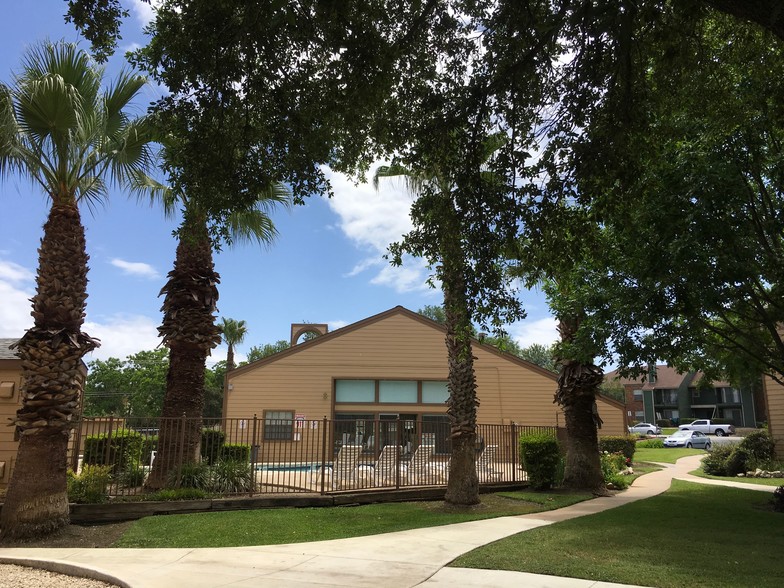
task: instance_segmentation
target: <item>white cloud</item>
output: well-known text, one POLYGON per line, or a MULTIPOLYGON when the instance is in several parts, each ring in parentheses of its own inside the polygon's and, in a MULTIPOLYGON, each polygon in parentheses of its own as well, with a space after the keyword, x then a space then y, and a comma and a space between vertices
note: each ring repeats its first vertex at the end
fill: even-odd
POLYGON ((429 274, 423 261, 412 258, 405 259, 403 267, 393 267, 383 258, 390 244, 398 241, 411 230, 410 209, 413 199, 406 189, 405 181, 397 179, 383 179, 377 192, 370 183, 356 185, 345 175, 326 170, 334 191, 334 197, 328 201, 330 207, 339 217, 339 229, 363 251, 367 253, 367 257, 352 268, 345 276, 352 277, 369 270, 379 268, 370 283, 394 288, 398 292, 405 292, 428 289, 426 281, 429 274))
POLYGON ((140 262, 131 262, 116 258, 110 260, 110 264, 120 269, 126 274, 152 279, 156 279, 160 277, 157 271, 154 267, 148 264, 140 262))
POLYGON ((531 321, 525 320, 517 323, 508 329, 510 336, 522 347, 527 347, 534 343, 548 346, 560 338, 557 329, 557 320, 553 317, 546 317, 531 321))
POLYGON ((337 320, 335 321, 330 321, 328 322, 329 332, 342 328, 348 325, 349 324, 347 321, 343 320, 337 320))
POLYGON ((141 0, 132 0, 131 9, 137 20, 142 27, 147 26, 155 17, 155 12, 162 2, 159 0, 152 0, 152 2, 144 2, 141 0))
POLYGON ((82 330, 91 336, 101 340, 101 346, 85 357, 85 362, 97 359, 105 360, 111 357, 123 359, 129 355, 145 350, 155 349, 161 343, 157 330, 160 321, 141 315, 116 314, 94 320, 86 320, 82 330))
POLYGON ((34 274, 29 270, 13 262, 0 259, 0 317, 0 337, 9 338, 20 337, 26 329, 32 326, 33 321, 30 315, 31 307, 30 299, 34 293, 34 274))

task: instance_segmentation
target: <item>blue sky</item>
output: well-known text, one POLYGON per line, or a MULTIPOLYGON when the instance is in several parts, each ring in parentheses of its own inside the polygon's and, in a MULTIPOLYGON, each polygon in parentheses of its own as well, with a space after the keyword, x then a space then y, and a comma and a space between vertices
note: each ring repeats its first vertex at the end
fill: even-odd
MULTIPOLYGON (((276 212, 273 217, 280 236, 267 248, 248 245, 222 251, 214 259, 221 278, 218 316, 246 320, 249 334, 238 350, 240 357, 252 346, 289 338, 291 323, 306 322, 329 323, 330 331, 399 305, 415 310, 442 302, 440 291, 427 287, 428 270, 419 260, 411 260, 401 268, 393 268, 382 258, 387 247, 409 229, 409 198, 400 182, 389 181, 377 192, 368 184, 356 186, 342 175, 330 173, 336 195, 330 200, 315 194, 302 206, 276 212)), ((173 262, 176 243, 171 234, 178 222, 164 219, 162 212, 114 190, 103 205, 82 211, 90 263, 86 332, 102 340, 102 346, 85 359, 121 357, 158 346, 157 327, 161 321, 159 291, 173 262)), ((9 176, 0 180, 0 337, 17 337, 31 325, 29 298, 33 295, 38 246, 48 207, 43 194, 25 179, 9 176)), ((67 3, 62 0, 36 0, 32 2, 5 2, 0 29, 0 80, 11 84, 11 72, 17 70, 26 47, 45 39, 79 41, 73 26, 63 23, 67 3)), ((523 294, 529 318, 507 329, 523 346, 536 342, 548 345, 558 337, 543 295, 535 292, 523 294)), ((109 79, 124 65, 122 53, 145 40, 141 30, 152 9, 138 0, 123 0, 132 15, 124 25, 119 53, 108 64, 109 79)), ((140 115, 161 90, 148 86, 137 106, 140 115)), ((214 351, 208 363, 226 358, 223 344, 214 351)))

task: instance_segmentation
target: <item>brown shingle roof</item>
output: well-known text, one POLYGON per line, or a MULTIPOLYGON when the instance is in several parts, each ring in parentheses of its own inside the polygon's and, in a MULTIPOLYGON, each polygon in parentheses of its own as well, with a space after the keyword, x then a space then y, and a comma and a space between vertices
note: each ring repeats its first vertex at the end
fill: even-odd
MULTIPOLYGON (((620 384, 625 385, 640 384, 640 389, 646 390, 659 389, 676 389, 680 387, 684 379, 689 374, 679 373, 674 367, 664 364, 656 364, 656 379, 655 383, 649 383, 646 374, 637 378, 619 378, 616 370, 609 372, 605 375, 605 380, 613 380, 617 378, 620 384)), ((703 376, 702 372, 698 371, 692 380, 688 385, 694 388, 703 376)), ((721 381, 713 381, 712 387, 727 387, 731 384, 721 381)))

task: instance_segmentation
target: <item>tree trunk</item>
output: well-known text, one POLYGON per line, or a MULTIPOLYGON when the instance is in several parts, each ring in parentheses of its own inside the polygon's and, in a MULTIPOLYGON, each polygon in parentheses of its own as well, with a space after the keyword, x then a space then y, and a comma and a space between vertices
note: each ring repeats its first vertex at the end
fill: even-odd
POLYGON ((228 347, 226 363, 226 370, 229 371, 233 370, 235 368, 234 359, 234 351, 232 343, 228 343, 228 347))
MULTIPOLYGON (((574 489, 585 490, 600 494, 606 493, 599 455, 597 427, 598 416, 595 411, 597 392, 603 380, 602 370, 596 366, 569 359, 559 359, 562 367, 558 379, 558 387, 555 399, 564 411, 567 433, 567 454, 564 477, 564 486, 574 489)), ((572 342, 580 323, 579 319, 571 317, 561 319, 559 326, 562 341, 566 343, 572 342)))
POLYGON ((199 460, 204 392, 204 375, 206 359, 210 352, 220 341, 220 331, 215 322, 219 277, 214 270, 212 248, 204 218, 198 215, 186 216, 182 229, 173 270, 168 275, 169 279, 161 293, 165 293, 163 323, 159 330, 164 342, 170 349, 170 361, 156 458, 151 472, 145 484, 145 489, 154 490, 177 484, 176 476, 182 464, 199 460))
POLYGON ((97 341, 81 332, 86 307, 87 265, 84 230, 76 204, 55 204, 51 208, 41 243, 35 295, 32 300, 34 324, 16 345, 22 364, 22 407, 18 410, 14 424, 21 438, 16 462, 0 519, 1 537, 15 539, 32 538, 49 533, 67 524, 69 516, 66 482, 66 466, 68 438, 82 399, 83 377, 80 369, 82 357, 97 346, 97 341))
POLYGON ((476 471, 476 443, 477 409, 476 384, 471 343, 472 326, 466 298, 463 270, 463 255, 457 231, 450 231, 447 222, 447 231, 442 241, 442 270, 441 275, 446 321, 446 342, 449 369, 448 384, 450 394, 447 413, 450 417, 452 449, 449 474, 445 498, 445 503, 461 506, 475 505, 480 502, 478 477, 476 471))

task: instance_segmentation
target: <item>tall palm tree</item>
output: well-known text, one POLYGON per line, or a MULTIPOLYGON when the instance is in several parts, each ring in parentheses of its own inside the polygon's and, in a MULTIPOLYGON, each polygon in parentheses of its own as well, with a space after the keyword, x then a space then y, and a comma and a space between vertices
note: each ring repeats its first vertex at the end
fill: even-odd
MULTIPOLYGON (((212 349, 221 342, 220 329, 216 324, 214 314, 217 309, 219 274, 214 270, 213 255, 214 242, 210 236, 207 214, 198 201, 174 190, 159 187, 153 194, 163 202, 165 214, 172 215, 181 209, 183 216, 174 266, 161 293, 165 295, 162 308, 164 315, 159 331, 163 344, 170 348, 170 360, 158 442, 158 452, 152 470, 145 483, 145 489, 154 490, 171 485, 173 475, 183 463, 198 460, 201 435, 201 420, 204 404, 204 378, 206 359, 212 349)), ((268 243, 277 235, 269 213, 278 205, 291 203, 291 193, 283 184, 275 184, 257 198, 253 206, 230 212, 225 221, 225 228, 231 244, 255 241, 261 244, 268 243)))
POLYGON ((50 207, 41 243, 32 313, 34 324, 16 345, 23 364, 22 405, 14 421, 20 440, 18 455, 0 520, 2 537, 17 538, 39 536, 68 523, 68 503, 66 489, 66 454, 69 433, 79 409, 83 384, 80 373, 82 357, 99 343, 81 330, 86 310, 88 258, 79 206, 107 195, 107 180, 122 187, 138 181, 150 166, 149 126, 144 118, 130 119, 124 111, 145 83, 143 77, 124 71, 107 90, 102 90, 103 70, 73 44, 44 43, 29 50, 13 86, 0 85, 0 173, 21 173, 40 186, 49 199, 50 207))
POLYGON ((234 349, 235 345, 242 344, 247 333, 246 321, 233 319, 223 317, 221 323, 221 329, 224 342, 228 345, 227 360, 227 371, 233 370, 235 366, 234 359, 234 349))
POLYGON ((426 217, 431 225, 428 251, 418 251, 439 265, 437 270, 443 292, 446 335, 445 339, 449 365, 448 382, 449 396, 447 413, 450 419, 452 450, 445 502, 458 505, 471 505, 479 502, 479 483, 475 467, 476 425, 476 382, 471 345, 472 325, 464 276, 466 269, 465 253, 462 246, 460 220, 453 198, 454 187, 436 168, 417 173, 401 165, 379 166, 372 181, 377 189, 381 178, 404 176, 409 192, 417 198, 420 210, 427 211, 426 217))

